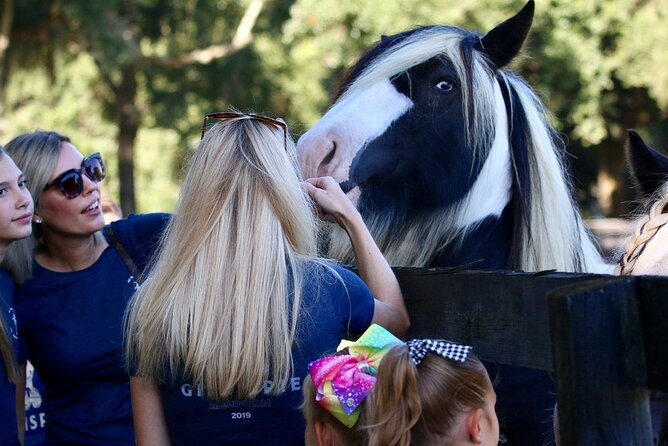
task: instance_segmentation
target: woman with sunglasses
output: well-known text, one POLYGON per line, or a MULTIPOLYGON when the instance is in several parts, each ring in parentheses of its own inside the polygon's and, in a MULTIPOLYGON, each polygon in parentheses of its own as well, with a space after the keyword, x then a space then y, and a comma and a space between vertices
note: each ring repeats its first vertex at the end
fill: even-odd
MULTIPOLYGON (((19 434, 22 430, 23 423, 18 421, 17 414, 18 408, 22 413, 23 407, 17 404, 17 388, 16 384, 18 377, 16 358, 18 343, 18 335, 15 312, 13 305, 13 280, 5 269, 0 268, 0 445, 15 446, 20 445, 19 434)), ((0 262, 4 257, 8 247, 13 241, 28 237, 31 233, 31 223, 33 212, 33 202, 25 181, 23 174, 8 155, 0 148, 0 262)))
POLYGON ((354 206, 330 177, 301 183, 295 161, 295 149, 284 122, 261 115, 234 113, 222 113, 207 116, 213 125, 206 130, 188 169, 174 217, 166 230, 156 264, 130 305, 126 338, 138 445, 197 444, 304 445, 304 422, 301 413, 301 380, 307 373, 308 360, 335 349, 342 335, 362 332, 374 321, 401 335, 408 327, 408 317, 396 278, 373 241, 354 206), (322 211, 334 217, 347 229, 356 251, 358 268, 368 287, 352 272, 316 257, 317 236, 316 215, 309 194, 322 211))
POLYGON ((22 345, 18 361, 30 360, 45 385, 44 403, 46 419, 45 444, 134 444, 134 433, 129 392, 129 379, 122 362, 122 321, 128 300, 137 288, 137 275, 144 269, 166 221, 165 214, 136 215, 106 226, 101 207, 99 183, 105 176, 105 169, 99 152, 84 158, 67 137, 54 132, 38 131, 17 136, 4 147, 30 180, 30 189, 35 200, 33 237, 10 247, 5 263, 17 282, 15 304, 22 345))

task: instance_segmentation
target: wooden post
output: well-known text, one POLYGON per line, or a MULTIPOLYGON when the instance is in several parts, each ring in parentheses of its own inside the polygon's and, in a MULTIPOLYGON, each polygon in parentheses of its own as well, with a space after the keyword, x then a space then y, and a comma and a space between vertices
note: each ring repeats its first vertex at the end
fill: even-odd
POLYGON ((647 387, 645 353, 633 278, 610 278, 597 279, 552 292, 549 297, 550 320, 559 412, 561 444, 571 446, 598 445, 613 446, 652 445, 652 436, 647 387))

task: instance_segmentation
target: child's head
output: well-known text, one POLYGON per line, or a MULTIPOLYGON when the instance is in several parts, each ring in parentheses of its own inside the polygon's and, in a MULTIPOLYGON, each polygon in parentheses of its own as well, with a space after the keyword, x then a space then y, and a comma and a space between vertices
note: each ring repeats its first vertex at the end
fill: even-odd
POLYGON ((486 370, 479 359, 467 352, 469 348, 439 340, 412 340, 407 343, 394 346, 383 359, 383 364, 379 369, 376 384, 367 403, 367 421, 369 425, 369 445, 375 446, 391 444, 407 446, 411 444, 430 445, 461 445, 468 444, 497 445, 499 436, 498 420, 495 411, 496 396, 486 370))
POLYGON ((342 341, 341 345, 348 344, 346 354, 341 354, 319 358, 309 364, 310 375, 304 380, 303 388, 304 396, 304 415, 306 419, 306 446, 345 446, 362 445, 366 443, 366 418, 363 402, 374 385, 378 368, 384 356, 392 346, 403 342, 380 326, 373 323, 356 342, 342 341))
POLYGON ((470 347, 439 340, 412 340, 404 344, 380 327, 372 326, 358 341, 350 346, 351 354, 322 358, 308 365, 312 376, 304 382, 304 412, 307 422, 307 445, 346 445, 367 444, 371 446, 394 445, 464 445, 468 444, 497 445, 499 436, 498 420, 494 409, 496 396, 486 370, 480 361, 470 353, 470 347), (372 339, 377 340, 379 332, 389 334, 384 343, 376 341, 374 347, 365 350, 357 345, 372 339), (347 409, 348 394, 356 398, 356 409, 354 413, 347 409), (359 396, 358 388, 364 388, 363 396, 359 396), (375 334, 369 337, 369 330, 374 330, 375 334))
MULTIPOLYGON (((306 422, 305 446, 361 446, 365 444, 366 434, 362 427, 366 424, 360 419, 353 427, 349 428, 336 419, 335 416, 322 406, 316 402, 316 398, 317 390, 310 376, 306 376, 302 384, 304 399, 303 411, 306 422)), ((364 418, 363 412, 360 418, 364 418)))
POLYGON ((5 250, 10 243, 30 236, 32 231, 33 201, 23 174, 8 154, 0 148, 0 261, 5 254, 5 250))

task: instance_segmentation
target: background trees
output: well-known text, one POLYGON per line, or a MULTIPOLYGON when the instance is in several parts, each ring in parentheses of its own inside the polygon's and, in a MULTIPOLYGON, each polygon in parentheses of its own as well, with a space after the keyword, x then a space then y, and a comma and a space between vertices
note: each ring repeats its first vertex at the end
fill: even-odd
MULTIPOLYGON (((297 136, 324 112, 346 67, 383 34, 391 34, 419 24, 446 23, 484 31, 520 8, 525 0, 367 0, 361 2, 354 0, 111 0, 103 2, 80 0, 0 0, 0 144, 20 132, 36 128, 54 128, 71 135, 82 151, 100 150, 113 162, 106 192, 121 201, 125 212, 172 209, 178 187, 182 161, 198 137, 202 113, 234 107, 285 115, 297 136)), ((668 2, 663 0, 537 0, 535 25, 524 56, 515 66, 543 96, 567 142, 580 199, 589 215, 620 215, 628 210, 627 202, 632 196, 624 175, 622 151, 626 128, 635 127, 655 146, 668 147, 668 70, 667 29, 668 2)))

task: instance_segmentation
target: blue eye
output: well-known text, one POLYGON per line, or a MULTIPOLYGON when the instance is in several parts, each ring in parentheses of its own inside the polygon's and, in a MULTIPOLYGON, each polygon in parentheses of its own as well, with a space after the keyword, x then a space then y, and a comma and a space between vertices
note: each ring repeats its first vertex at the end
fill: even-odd
POLYGON ((25 179, 18 181, 18 186, 23 189, 27 187, 27 181, 25 179))
POLYGON ((443 80, 435 84, 435 87, 445 92, 449 92, 453 90, 455 86, 454 82, 443 80))
POLYGON ((5 188, 0 188, 0 196, 2 196, 6 194, 7 193, 7 189, 5 188))

